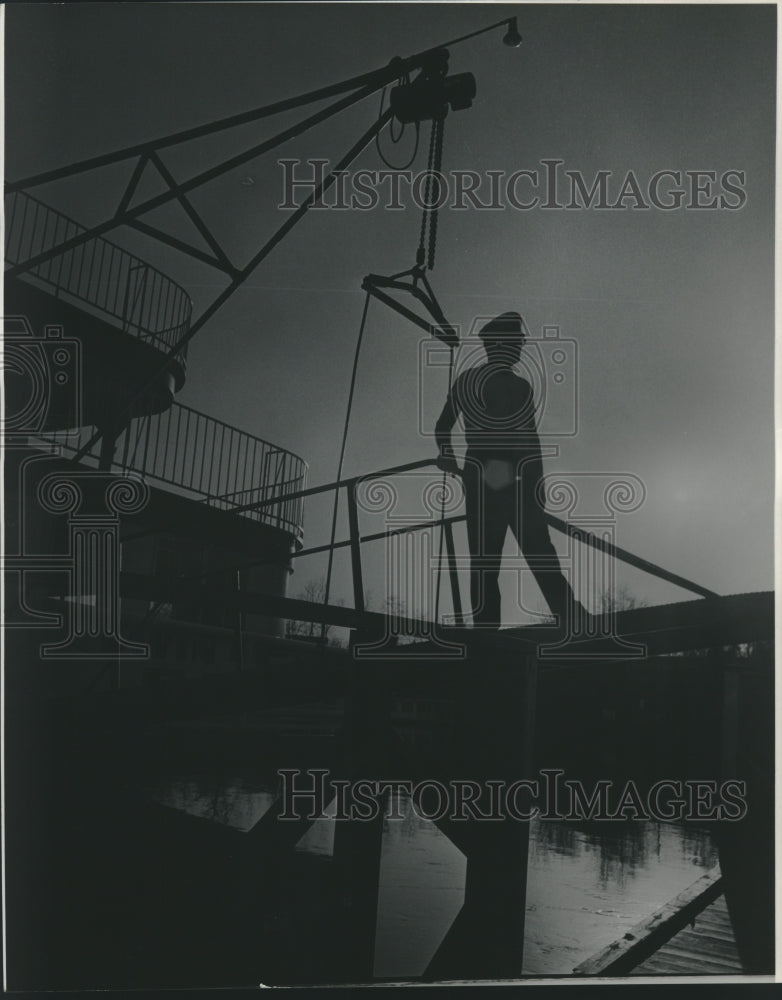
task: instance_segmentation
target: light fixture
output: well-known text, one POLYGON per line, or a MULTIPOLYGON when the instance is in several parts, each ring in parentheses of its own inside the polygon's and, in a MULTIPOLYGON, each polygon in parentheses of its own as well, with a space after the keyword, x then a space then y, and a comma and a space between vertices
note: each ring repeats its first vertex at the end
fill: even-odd
POLYGON ((517 21, 515 17, 514 17, 507 20, 508 28, 503 38, 503 43, 510 47, 519 47, 522 43, 522 37, 518 30, 517 21))

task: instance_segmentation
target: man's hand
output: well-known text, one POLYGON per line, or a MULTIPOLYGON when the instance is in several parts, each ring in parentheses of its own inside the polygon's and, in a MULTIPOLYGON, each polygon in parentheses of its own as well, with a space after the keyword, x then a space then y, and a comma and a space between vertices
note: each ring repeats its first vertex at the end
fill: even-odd
POLYGON ((454 456, 441 452, 436 461, 436 464, 439 469, 444 472, 455 475, 460 475, 461 471, 454 456))

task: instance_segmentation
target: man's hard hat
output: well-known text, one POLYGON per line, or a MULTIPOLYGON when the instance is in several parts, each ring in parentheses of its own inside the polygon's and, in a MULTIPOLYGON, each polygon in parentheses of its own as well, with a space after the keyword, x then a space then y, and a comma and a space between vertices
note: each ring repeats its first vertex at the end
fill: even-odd
POLYGON ((521 345, 525 341, 522 316, 517 312, 510 311, 502 314, 491 320, 482 327, 479 333, 480 339, 485 343, 521 345))

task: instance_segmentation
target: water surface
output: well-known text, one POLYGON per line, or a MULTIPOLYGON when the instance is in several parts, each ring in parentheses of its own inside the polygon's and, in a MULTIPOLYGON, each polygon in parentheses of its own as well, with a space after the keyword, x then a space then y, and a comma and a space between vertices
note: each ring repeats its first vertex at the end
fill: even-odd
MULTIPOLYGON (((624 934, 717 864, 717 851, 707 832, 658 822, 594 823, 587 827, 561 821, 533 820, 530 828, 529 865, 523 973, 535 975, 569 975, 575 966, 624 934)), ((399 809, 405 818, 385 820, 380 877, 375 976, 396 979, 421 975, 462 905, 466 866, 464 855, 430 821, 420 818, 406 800, 399 809)), ((249 830, 273 803, 272 788, 245 778, 211 780, 201 775, 169 777, 153 790, 154 797, 169 806, 243 830, 249 830)), ((333 851, 335 821, 324 815, 299 842, 296 850, 328 857, 333 851)))

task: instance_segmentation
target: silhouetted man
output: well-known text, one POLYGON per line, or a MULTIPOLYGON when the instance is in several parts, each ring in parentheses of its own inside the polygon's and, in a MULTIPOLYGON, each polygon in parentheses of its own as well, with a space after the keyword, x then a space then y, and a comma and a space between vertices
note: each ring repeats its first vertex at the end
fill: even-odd
POLYGON ((551 541, 538 490, 543 474, 541 454, 535 419, 533 394, 531 384, 512 370, 519 360, 524 341, 522 317, 510 311, 487 323, 479 333, 487 355, 487 362, 458 375, 436 425, 436 439, 440 450, 439 467, 449 472, 459 473, 451 443, 451 430, 461 414, 468 444, 462 475, 465 488, 467 528, 471 560, 470 583, 474 625, 499 627, 501 617, 499 578, 502 551, 508 527, 513 533, 552 613, 562 618, 575 611, 586 614, 582 606, 576 602, 551 541))

